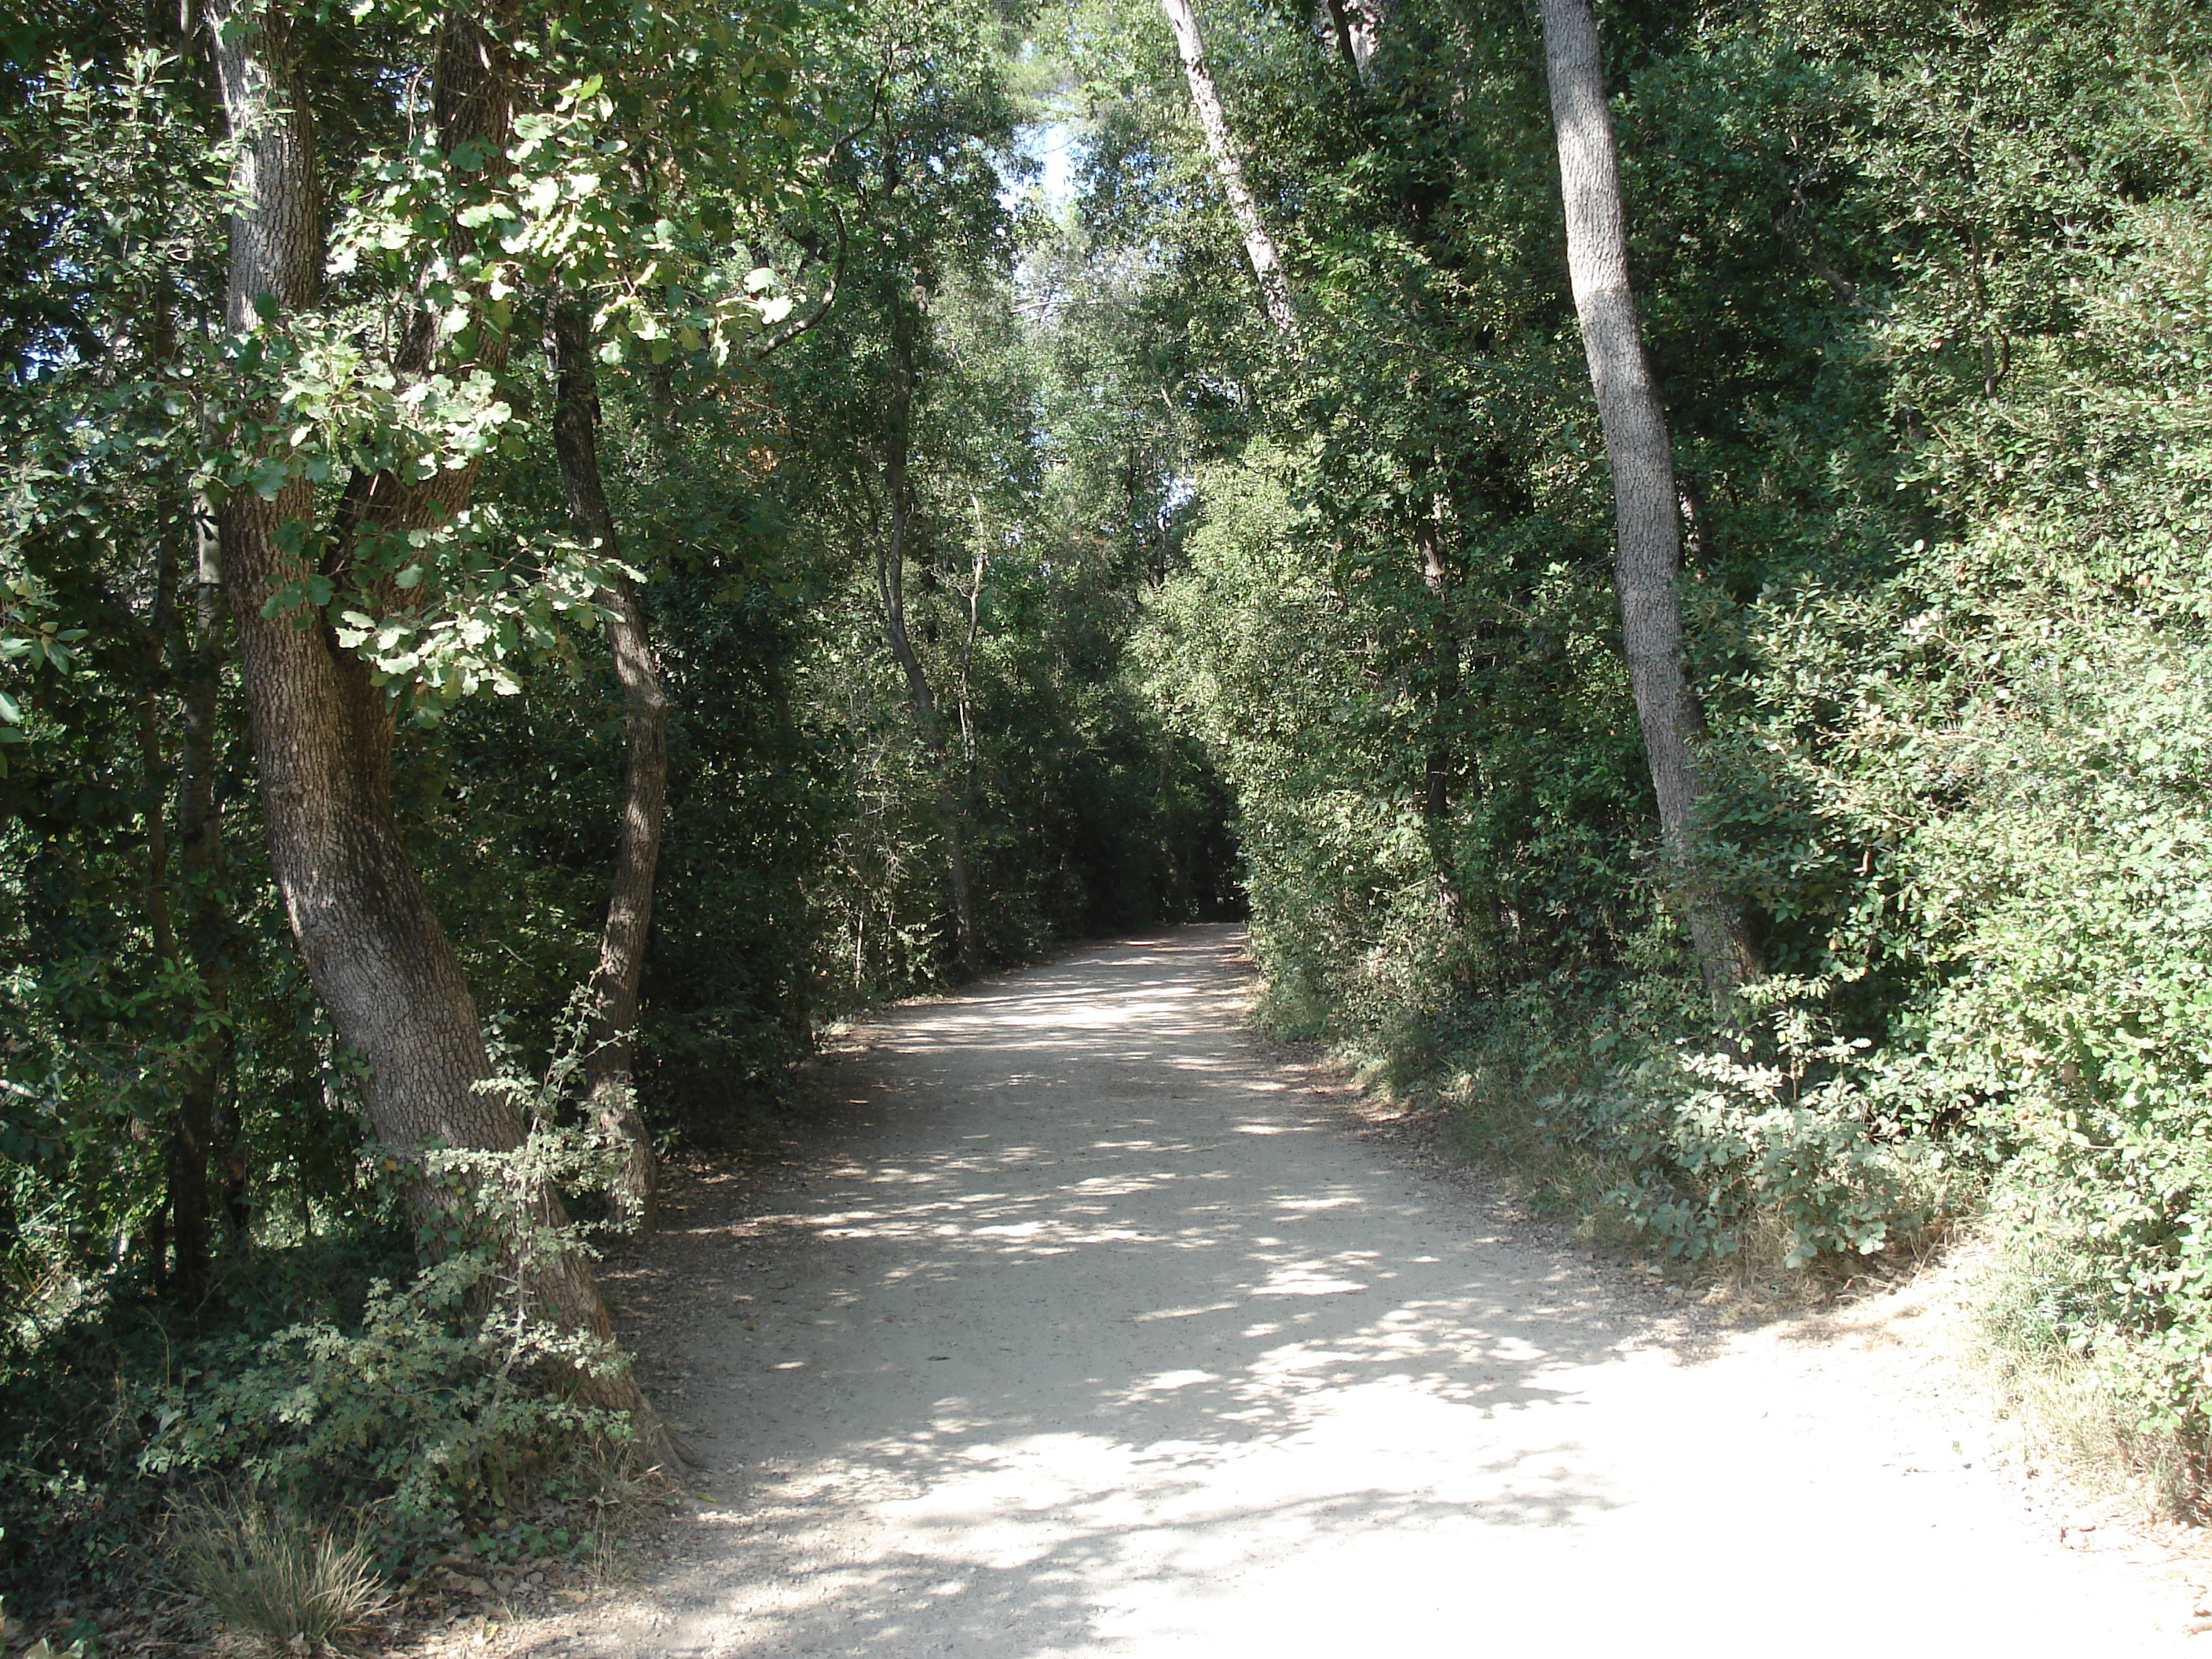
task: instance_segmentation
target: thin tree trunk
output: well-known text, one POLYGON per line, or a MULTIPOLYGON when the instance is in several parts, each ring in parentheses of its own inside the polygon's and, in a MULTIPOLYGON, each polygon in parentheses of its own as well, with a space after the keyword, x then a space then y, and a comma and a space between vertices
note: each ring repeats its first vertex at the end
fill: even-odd
POLYGON ((171 896, 165 775, 168 767, 160 730, 160 699, 167 632, 171 626, 173 556, 167 536, 156 539, 155 569, 150 617, 142 634, 145 649, 140 666, 142 681, 134 702, 136 734, 147 804, 141 814, 145 903, 155 954, 165 963, 173 963, 178 957, 171 896))
MULTIPOLYGON (((195 1031, 188 1037, 164 1159, 166 1193, 156 1243, 160 1252, 173 1251, 173 1276, 155 1270, 164 1289, 193 1309, 205 1300, 211 1275, 210 1174, 215 1093, 230 1040, 220 900, 215 890, 211 862, 220 833, 212 818, 214 737, 219 697, 222 641, 215 527, 204 498, 179 488, 164 501, 156 545, 156 575, 149 633, 148 682, 138 708, 142 760, 153 794, 146 821, 150 912, 157 952, 173 969, 189 960, 199 983, 195 1031), (178 820, 174 847, 181 854, 173 876, 156 684, 171 670, 182 684, 178 820), (175 595, 179 544, 189 544, 193 582, 187 620, 180 619, 175 595), (184 899, 181 937, 175 900, 184 899)), ((155 362, 173 366, 178 356, 175 293, 166 277, 157 280, 148 343, 155 362)), ((149 38, 159 49, 182 50, 179 20, 156 7, 148 13, 149 38)))
POLYGON ((957 957, 963 973, 971 977, 981 971, 959 800, 951 779, 951 763, 933 689, 906 629, 903 600, 904 526, 908 514, 902 481, 895 487, 890 513, 891 529, 878 558, 878 582, 884 611, 887 641, 908 684, 910 708, 931 764, 935 802, 945 846, 957 957))
MULTIPOLYGON (((385 692, 325 625, 261 613, 272 592, 305 571, 278 542, 283 526, 305 523, 313 507, 311 486, 295 478, 270 497, 247 488, 229 494, 219 513, 223 585, 234 609, 274 871, 301 958, 341 1036, 369 1060, 365 1107, 377 1135, 402 1158, 433 1139, 473 1149, 512 1150, 525 1138, 520 1112, 507 1096, 477 1088, 491 1073, 479 1023, 456 957, 405 851, 391 800, 392 710, 385 692)), ((314 303, 324 254, 313 138, 290 54, 291 18, 281 5, 217 0, 207 10, 221 93, 237 154, 226 319, 234 331, 256 327, 264 309, 276 322, 314 303)), ((502 146, 509 112, 502 47, 474 22, 454 16, 447 21, 438 52, 435 106, 445 149, 474 137, 502 146)), ((343 560, 362 525, 396 527, 431 524, 465 502, 474 480, 471 465, 414 486, 387 474, 350 481, 333 550, 343 560)), ((524 1285, 530 1301, 565 1327, 612 1342, 611 1324, 587 1264, 573 1250, 533 1267, 524 1285)), ((657 1451, 672 1444, 625 1367, 610 1376, 572 1370, 568 1386, 584 1401, 631 1413, 642 1442, 657 1451)), ((419 1237, 434 1253, 450 1243, 457 1220, 448 1200, 425 1180, 413 1192, 419 1237)), ((545 1227, 564 1220, 557 1194, 542 1188, 532 1200, 532 1222, 545 1227)), ((505 337, 489 329, 482 366, 495 373, 505 361, 505 337)))
POLYGON ((1372 79, 1374 60, 1387 15, 1387 8, 1378 0, 1324 0, 1324 8, 1343 59, 1363 86, 1372 79))
POLYGON ((911 345, 902 331, 896 337, 890 430, 882 462, 889 531, 878 542, 877 564, 887 642, 908 684, 910 708, 932 767, 938 812, 945 843, 957 961, 963 974, 972 978, 981 970, 972 898, 964 853, 962 813, 935 696, 906 628, 903 581, 907 533, 911 514, 911 490, 908 471, 914 375, 911 345))
MULTIPOLYGON (((153 602, 145 635, 144 680, 136 700, 136 727, 146 803, 142 816, 144 847, 146 904, 155 952, 167 971, 173 973, 182 963, 174 919, 166 774, 169 769, 161 732, 160 690, 173 620, 173 555, 169 534, 157 532, 153 602)), ((207 1142, 204 1122, 195 1116, 191 1076, 186 1075, 165 1144, 165 1194, 162 1211, 149 1239, 158 1286, 191 1309, 205 1300, 210 1266, 207 1221, 207 1142)), ((163 361, 173 356, 174 338, 163 306, 153 327, 155 354, 163 361)), ((188 514, 179 500, 164 517, 181 531, 188 514)))
POLYGON ((972 559, 972 583, 966 596, 968 616, 956 681, 956 704, 963 745, 963 763, 971 780, 978 755, 971 696, 971 669, 980 628, 980 602, 987 575, 988 561, 985 547, 985 525, 979 499, 971 491, 971 505, 976 519, 977 543, 972 559))
POLYGON ((1441 918, 1455 931, 1465 926, 1465 907, 1454 843, 1450 786, 1455 769, 1453 751, 1444 733, 1446 721, 1455 711, 1461 692, 1461 660, 1450 611, 1449 574, 1443 555, 1437 503, 1417 523, 1416 536, 1423 581, 1436 611, 1427 653, 1431 685, 1432 737, 1425 763, 1422 815, 1424 837, 1430 853, 1441 918))
MULTIPOLYGON (((610 1188, 619 1216, 641 1233, 652 1230, 655 1213, 658 1164, 632 1088, 634 1036, 665 799, 668 709, 644 617, 629 579, 619 575, 596 597, 606 611, 610 656, 623 696, 626 738, 623 805, 615 871, 592 994, 586 1077, 593 1119, 603 1134, 623 1151, 623 1164, 610 1188)), ((619 539, 605 493, 596 441, 599 410, 586 316, 574 302, 556 301, 548 331, 557 382, 553 435, 568 503, 578 532, 611 559, 619 557, 619 539)))
POLYGON ((1741 907, 1715 888, 1700 867, 1695 842, 1700 782, 1694 746, 1704 728, 1686 674, 1676 579, 1680 561, 1679 507, 1665 418, 1642 340, 1628 273, 1625 217, 1614 136, 1604 88, 1599 36, 1591 0, 1540 0, 1547 70, 1559 149, 1571 279, 1613 483, 1617 524, 1617 585, 1623 620, 1624 649, 1657 801, 1671 885, 1683 909, 1709 994, 1720 1019, 1733 1020, 1737 991, 1762 972, 1741 907))
POLYGON ((1246 182, 1243 165, 1227 127, 1223 106, 1206 59, 1192 0, 1160 0, 1175 37, 1194 106, 1213 166, 1239 227, 1261 295, 1264 312, 1279 335, 1295 337, 1297 322, 1287 279, 1275 244, 1246 182))
POLYGON ((179 1295, 188 1302, 204 1291, 209 1267, 210 1182, 217 1091, 231 1047, 229 996, 231 936, 222 886, 222 823, 214 787, 219 761, 221 674, 226 652, 215 521, 204 501, 196 501, 187 513, 192 537, 194 572, 190 650, 185 664, 178 817, 179 884, 184 902, 183 946, 198 980, 201 1026, 180 1082, 176 1128, 172 1145, 169 1183, 179 1295))
POLYGON ((167 767, 159 732, 158 694, 151 683, 142 689, 136 700, 136 723, 142 770, 152 797, 142 816, 147 910, 155 952, 166 963, 178 957, 169 888, 169 848, 167 836, 166 793, 161 778, 167 767))

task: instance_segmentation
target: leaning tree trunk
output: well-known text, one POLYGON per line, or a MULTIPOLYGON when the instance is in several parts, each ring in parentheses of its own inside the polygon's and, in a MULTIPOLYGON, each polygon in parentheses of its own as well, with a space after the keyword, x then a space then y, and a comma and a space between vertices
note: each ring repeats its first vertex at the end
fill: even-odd
MULTIPOLYGON (((586 1073, 593 1121, 623 1157, 610 1191, 620 1217, 642 1232, 654 1224, 658 1162, 636 1106, 632 1085, 634 1037, 665 799, 668 709, 643 614, 629 578, 619 574, 596 598, 606 613, 610 654, 623 699, 626 738, 623 806, 615 870, 592 994, 586 1073)), ((550 319, 549 343, 557 380, 553 436, 572 518, 580 534, 611 559, 619 556, 619 543, 601 471, 596 441, 599 407, 586 317, 579 305, 556 300, 550 319)))
POLYGON ((1709 994, 1721 1019, 1733 1019, 1737 991, 1762 973, 1741 907, 1715 887, 1701 866, 1696 836, 1699 781, 1694 744, 1703 732, 1702 718, 1686 675, 1676 579, 1680 562, 1678 501, 1665 417, 1644 349, 1628 274, 1625 213, 1592 0, 1540 0, 1547 70, 1559 150, 1571 280, 1613 483, 1617 524, 1616 572, 1626 662, 1658 805, 1670 885, 1683 909, 1709 994))
MULTIPOLYGON (((479 1022, 456 957, 404 848, 391 799, 393 717, 387 695, 319 619, 263 614, 270 595, 307 571, 279 540, 286 525, 305 525, 314 507, 311 485, 295 477, 270 495, 240 488, 222 501, 219 520, 223 585, 232 603, 275 877, 306 968, 342 1039, 364 1054, 371 1070, 364 1103, 375 1134, 403 1158, 432 1140, 466 1148, 509 1150, 522 1143, 525 1126, 510 1098, 477 1087, 491 1074, 479 1022)), ((223 106, 236 151, 226 320, 237 331, 281 320, 314 303, 324 256, 314 143, 290 49, 291 18, 281 5, 220 0, 207 13, 223 106)), ((434 96, 442 149, 477 138, 503 149, 509 108, 502 46, 471 20, 450 17, 441 39, 434 96)), ((363 527, 409 527, 434 522, 466 502, 473 467, 446 470, 425 485, 359 474, 347 486, 331 556, 343 561, 363 527)), ((611 1322, 585 1260, 572 1250, 532 1265, 524 1284, 529 1299, 562 1325, 611 1344, 611 1322)), ((672 1443, 625 1367, 605 1376, 579 1367, 568 1384, 586 1402, 631 1413, 642 1441, 658 1451, 672 1443)), ((451 1244, 461 1222, 447 1197, 425 1179, 412 1192, 419 1237, 433 1253, 451 1244)), ((542 1187, 530 1202, 536 1224, 563 1220, 557 1194, 542 1187)), ((484 328, 490 347, 478 365, 495 373, 504 363, 504 337, 484 328)), ((428 340, 418 323, 403 338, 428 340)))
POLYGON ((1243 165, 1227 128, 1223 106, 1207 62, 1192 0, 1160 0, 1173 32, 1211 159, 1242 234, 1261 290, 1265 313, 1279 334, 1294 337, 1297 325, 1289 287, 1278 250, 1246 182, 1243 165))

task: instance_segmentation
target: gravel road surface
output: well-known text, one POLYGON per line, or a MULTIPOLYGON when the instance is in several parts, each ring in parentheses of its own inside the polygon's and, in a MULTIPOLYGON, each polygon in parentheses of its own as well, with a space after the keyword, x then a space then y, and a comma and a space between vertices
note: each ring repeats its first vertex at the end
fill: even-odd
POLYGON ((533 1626, 516 1651, 538 1656, 1217 1659, 1504 1654, 2109 1656, 2197 1650, 2142 1571, 2063 1547, 1960 1429, 1960 1401, 1880 1343, 1711 1333, 1516 1222, 1476 1184, 1442 1177, 1372 1137, 1244 1027, 1241 930, 1222 926, 1082 950, 945 1001, 890 1009, 861 1030, 866 1050, 836 1069, 841 1117, 799 1170, 743 1217, 678 1218, 669 1270, 641 1291, 658 1390, 706 1462, 667 1558, 614 1601, 533 1626))

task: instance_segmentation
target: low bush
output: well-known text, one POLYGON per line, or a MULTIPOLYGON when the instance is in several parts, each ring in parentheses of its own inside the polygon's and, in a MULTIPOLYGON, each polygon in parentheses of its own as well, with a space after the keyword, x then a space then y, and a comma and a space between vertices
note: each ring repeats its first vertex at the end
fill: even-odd
MULTIPOLYGON (((532 1537, 548 1553, 575 1544, 566 1510, 603 1487, 632 1442, 628 1419, 571 1398, 562 1376, 623 1363, 613 1346, 556 1327, 530 1300, 530 1271, 562 1254, 591 1248, 582 1225, 548 1221, 536 1201, 544 1187, 584 1193, 603 1184, 616 1160, 590 1131, 556 1121, 575 1067, 565 1049, 542 1085, 507 1081, 536 1120, 523 1146, 506 1153, 432 1146, 421 1152, 422 1176, 445 1192, 459 1222, 445 1258, 414 1272, 406 1255, 342 1241, 264 1255, 252 1264, 264 1298, 257 1305, 233 1284, 229 1311, 195 1333, 163 1325, 160 1307, 116 1296, 69 1329, 52 1334, 0 1389, 7 1401, 8 1582, 44 1594, 80 1581, 130 1579, 151 1567, 142 1546, 167 1510, 199 1517, 184 1529, 190 1573, 225 1575, 240 1594, 337 1570, 359 1541, 382 1570, 404 1571, 470 1536, 532 1537), (230 1493, 249 1518, 280 1510, 307 1528, 342 1516, 362 1530, 330 1556, 254 1567, 262 1520, 240 1521, 229 1556, 202 1493, 230 1493)), ((399 1180, 400 1160, 385 1158, 372 1178, 399 1180)))
POLYGON ((1551 1097, 1541 1109, 1562 1120, 1571 1135, 1612 1151, 1629 1173, 1601 1201, 1669 1256, 1693 1261, 1735 1254, 1753 1232, 1778 1233, 1784 1269, 1802 1268, 1823 1255, 1868 1256, 1919 1237, 1946 1214, 1953 1188, 1946 1148, 1918 1135, 1913 1100, 1893 1088, 1867 1038, 1844 1039, 1824 1029, 1818 1009, 1831 988, 1826 981, 1776 976, 1746 993, 1761 1016, 1732 1049, 1680 1040, 1666 1050, 1611 1067, 1601 1088, 1551 1097))
MULTIPOLYGON (((357 1323, 303 1320, 256 1341, 235 1340, 205 1356, 204 1369, 175 1378, 161 1392, 138 1468, 149 1476, 191 1479, 219 1474, 307 1513, 374 1512, 386 1552, 434 1539, 523 1504, 597 1448, 628 1442, 633 1431, 626 1416, 577 1402, 559 1386, 562 1375, 625 1364, 611 1344, 556 1325, 531 1304, 530 1273, 554 1258, 589 1248, 577 1224, 548 1222, 535 1200, 544 1187, 585 1191, 602 1187, 620 1160, 588 1129, 556 1124, 546 1115, 512 1152, 432 1148, 423 1155, 423 1176, 445 1190, 471 1241, 404 1285, 373 1281, 357 1323)), ((549 1088, 555 1099, 573 1066, 559 1057, 549 1088)))
POLYGON ((2157 1512, 2201 1522, 2206 1518, 2205 1491, 2212 1480, 2212 1448, 2200 1415, 2176 1409, 2172 1348, 2164 1343, 2143 1344, 2121 1328, 2107 1327, 2092 1344, 2069 1334, 2078 1320, 2083 1276, 2078 1259, 2041 1236, 2020 1231, 2016 1220, 2002 1224, 1981 1285, 1981 1334, 1995 1382, 2010 1402, 2033 1455, 2090 1487, 2131 1492, 2157 1512))
POLYGON ((1966 1206, 1982 1178, 1977 1163, 1917 1133, 1924 1105, 1911 1078, 1898 1078, 1866 1040, 1836 1036, 1820 1013, 1826 983, 1778 977, 1755 990, 1759 1018, 1733 1045, 1664 1035, 1650 1006, 1530 992, 1505 1001, 1447 1041, 1425 1079, 1399 1050, 1391 1073, 1370 1059, 1369 1071, 1398 1086, 1432 1093, 1447 1112, 1447 1135, 1462 1151, 1506 1175, 1534 1209, 1577 1216, 1589 1237, 1743 1277, 1782 1275, 1919 1245, 1966 1206))

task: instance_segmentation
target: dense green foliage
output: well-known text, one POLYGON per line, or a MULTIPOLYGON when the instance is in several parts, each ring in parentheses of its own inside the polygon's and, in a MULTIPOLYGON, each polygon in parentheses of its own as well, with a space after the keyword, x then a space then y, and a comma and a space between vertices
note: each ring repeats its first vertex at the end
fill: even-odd
MULTIPOLYGON (((1383 1078, 1443 1089, 1472 1142, 1519 1169, 1536 1195, 1692 1260, 1759 1249, 1791 1265, 1882 1251, 1988 1201, 2031 1282, 2011 1337, 2096 1369, 2147 1436, 2206 1449, 2205 1000, 2206 337, 2212 38, 2193 9, 2152 3, 1850 6, 1615 8, 1608 39, 1642 308, 1671 424, 1683 495, 1686 611, 1710 733, 1705 856, 1754 913, 1772 976, 1747 996, 1743 1030, 1716 1032, 1697 999, 1682 927, 1650 878, 1654 827, 1610 607, 1603 451, 1577 355, 1529 21, 1511 9, 1394 8, 1376 75, 1362 84, 1291 14, 1218 20, 1209 43, 1305 298, 1303 349, 1249 373, 1267 435, 1200 471, 1206 522, 1149 622, 1143 648, 1180 726, 1202 738, 1237 792, 1273 1018, 1364 1050, 1383 1078), (1423 583, 1423 538, 1442 537, 1449 579, 1423 583), (1438 824, 1424 767, 1449 773, 1449 822, 1438 824)), ((1118 102, 1100 224, 1148 191, 1188 201, 1173 147, 1179 89, 1157 64, 1152 96, 1118 102)), ((1190 253, 1155 281, 1193 304, 1221 275, 1190 253)))
MULTIPOLYGON (((600 632, 603 567, 570 535, 538 331, 559 293, 590 301, 609 490, 672 703, 668 804, 639 1029, 638 1102, 663 1147, 738 1141, 771 1118, 825 1021, 963 971, 957 867, 972 889, 974 965, 1018 962, 1063 939, 1249 910, 1267 1020, 1453 1101, 1470 1146, 1515 1166, 1535 1198, 1692 1264, 1753 1255, 1813 1270, 1914 1245, 1980 1206, 2008 1239, 2011 1339, 2097 1373, 2186 1473, 2212 1450, 2206 1084, 2212 1067, 2212 27, 2180 0, 1820 0, 1602 6, 1641 307, 1680 480, 1690 667, 1705 714, 1702 867, 1750 908, 1770 973, 1717 1027, 1657 870, 1651 789, 1620 654, 1608 474, 1570 297, 1543 67, 1524 6, 1396 0, 1364 71, 1310 9, 1259 3, 1201 13, 1234 138, 1297 300, 1294 340, 1267 326, 1154 7, 1111 0, 1060 10, 871 3, 716 13, 535 7, 502 12, 529 66, 507 178, 439 155, 415 125, 432 26, 411 6, 301 19, 339 257, 313 327, 225 329, 228 160, 199 34, 167 40, 71 10, 3 37, 0 514, 0 1253, 7 1573, 51 1583, 105 1560, 203 1469, 246 1457, 286 1502, 383 1504, 395 1541, 525 1523, 602 1428, 508 1379, 459 1256, 415 1279, 403 1199, 361 1116, 362 1077, 298 966, 270 871, 230 626, 195 579, 204 500, 392 464, 480 466, 467 521, 391 549, 388 591, 347 592, 308 568, 280 601, 368 656, 405 714, 393 781, 407 841, 509 1070, 559 1073, 574 994, 595 964, 623 786, 622 703, 600 632), (373 370, 380 318, 457 226, 494 224, 511 252, 506 367, 404 399, 373 370), (184 1101, 213 1095, 217 1260, 201 1284, 170 1241, 184 1101), (280 465, 235 437, 281 392, 300 419, 280 465), (1076 147, 1066 191, 1036 190, 1036 142, 1076 147), (241 1426, 283 1399, 295 1433, 241 1426)), ((576 1116, 560 1087, 535 1099, 547 1135, 576 1116)))
MULTIPOLYGON (((202 493, 282 483, 232 466, 214 436, 269 376, 305 411, 289 465, 331 483, 392 453, 481 458, 469 522, 398 549, 395 590, 437 595, 415 608, 306 576, 277 603, 315 606, 386 676, 404 714, 392 784, 404 830, 505 1063, 543 1072, 598 954, 623 787, 621 707, 589 595, 600 577, 568 535, 537 289, 504 301, 514 347, 497 381, 439 383, 422 404, 395 401, 374 372, 380 298, 453 222, 504 224, 516 271, 592 296, 607 483, 672 702, 668 799, 635 1075, 647 1126, 665 1148, 743 1141, 775 1116, 818 1028, 846 1011, 957 975, 945 854, 948 810, 968 843, 984 967, 1023 959, 1060 939, 1224 912, 1238 902, 1225 798, 1121 668, 1152 555, 1143 526, 1092 515, 1098 482, 1123 466, 1104 442, 1064 459, 1042 419, 1082 347, 1022 313, 1025 264, 1059 234, 1025 198, 1002 21, 981 9, 759 9, 698 33, 683 10, 513 14, 531 70, 506 197, 422 148, 406 76, 428 69, 435 31, 412 9, 302 21, 341 252, 319 333, 229 337, 221 316, 228 186, 202 36, 147 40, 94 13, 7 38, 6 434, 0 924, 9 941, 0 1101, 5 1577, 31 1586, 139 1569, 148 1522, 212 1470, 308 1510, 374 1509, 388 1561, 483 1528, 548 1540, 610 1426, 534 1387, 560 1342, 486 1307, 482 1255, 444 1257, 419 1280, 392 1163, 360 1116, 361 1062, 338 1042, 295 957, 267 860, 244 703, 222 605, 199 605, 194 537, 202 493), (893 424, 915 456, 907 624, 954 739, 944 781, 890 653, 876 577, 886 506, 876 467, 893 424), (182 1097, 213 1087, 216 1263, 196 1284, 171 1237, 182 1097), (888 379, 895 337, 916 364, 903 405, 888 379)), ((514 1154, 591 1207, 591 1165, 514 1154)))

